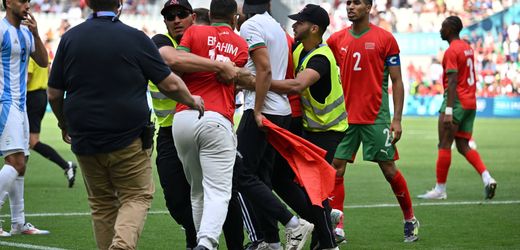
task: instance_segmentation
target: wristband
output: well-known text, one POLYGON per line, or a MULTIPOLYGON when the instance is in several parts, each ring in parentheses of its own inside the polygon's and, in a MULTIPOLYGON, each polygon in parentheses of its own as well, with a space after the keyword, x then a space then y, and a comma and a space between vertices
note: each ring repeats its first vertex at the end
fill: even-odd
POLYGON ((445 115, 453 115, 453 108, 451 107, 446 107, 445 110, 445 115))

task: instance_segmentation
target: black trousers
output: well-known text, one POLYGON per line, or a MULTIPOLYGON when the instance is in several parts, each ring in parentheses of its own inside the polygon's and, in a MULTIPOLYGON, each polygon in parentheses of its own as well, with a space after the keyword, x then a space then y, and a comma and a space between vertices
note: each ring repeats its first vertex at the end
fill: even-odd
MULTIPOLYGON (((291 219, 293 215, 281 201, 276 197, 272 191, 272 184, 271 179, 277 153, 271 145, 267 141, 265 132, 259 130, 255 120, 253 110, 246 110, 243 114, 237 131, 238 145, 238 151, 243 155, 243 166, 239 172, 239 191, 252 205, 253 209, 248 213, 256 215, 259 226, 255 229, 262 232, 265 242, 280 242, 277 224, 278 221, 285 225, 291 219)), ((290 121, 290 116, 265 115, 267 119, 281 127, 288 128, 290 121)))
MULTIPOLYGON (((160 127, 157 138, 157 155, 156 164, 161 186, 163 189, 164 196, 168 210, 173 219, 185 229, 186 243, 186 248, 193 248, 197 246, 196 232, 193 220, 192 214, 190 192, 190 187, 187 181, 184 173, 182 164, 177 154, 172 134, 172 127, 160 127)), ((235 173, 238 169, 235 166, 234 171, 232 196, 229 204, 227 217, 223 229, 225 236, 228 249, 239 250, 243 249, 243 228, 240 204, 238 200, 238 194, 236 190, 236 182, 235 173)))
MULTIPOLYGON (((274 189, 279 196, 285 202, 297 213, 303 218, 313 223, 315 226, 311 243, 311 249, 321 249, 334 248, 336 245, 334 238, 334 233, 331 222, 330 213, 331 209, 327 199, 322 202, 323 208, 312 205, 309 197, 303 188, 294 182, 295 174, 285 160, 281 160, 275 168, 273 178, 273 185, 274 189)), ((291 125, 291 131, 327 151, 325 158, 331 164, 338 144, 343 139, 344 133, 331 131, 323 132, 311 132, 302 130, 301 125, 301 118, 293 118, 291 125)))

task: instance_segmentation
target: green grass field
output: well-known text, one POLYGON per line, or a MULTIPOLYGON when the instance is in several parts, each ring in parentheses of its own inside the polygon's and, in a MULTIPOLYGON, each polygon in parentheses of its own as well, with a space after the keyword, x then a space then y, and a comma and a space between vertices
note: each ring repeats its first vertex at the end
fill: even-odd
MULTIPOLYGON (((474 169, 459 154, 454 154, 448 185, 448 201, 423 201, 413 198, 416 216, 421 221, 420 240, 412 244, 402 244, 402 216, 389 186, 375 164, 362 162, 360 156, 355 164, 349 166, 345 179, 347 196, 346 201, 345 219, 348 244, 341 245, 341 249, 394 249, 407 248, 430 249, 520 249, 520 159, 518 155, 520 148, 520 120, 502 119, 477 119, 474 136, 481 156, 498 184, 497 194, 491 203, 483 201, 483 184, 474 169)), ((80 176, 72 189, 67 188, 66 180, 60 168, 33 152, 26 175, 25 196, 27 221, 41 228, 50 230, 51 234, 47 236, 16 236, 0 239, 0 249, 17 249, 17 247, 37 249, 95 249, 84 185, 80 176)), ((436 131, 436 118, 404 118, 403 125, 403 139, 398 143, 401 160, 397 163, 407 180, 410 191, 413 197, 433 187, 435 180, 435 169, 437 136, 436 131)), ((139 244, 139 249, 184 249, 184 235, 180 227, 167 215, 157 176, 155 176, 157 192, 139 244)), ((63 143, 53 115, 47 114, 43 124, 42 141, 53 146, 68 159, 74 159, 69 146, 63 143)), ((9 228, 9 207, 6 203, 1 212, 5 230, 9 228)), ((222 249, 226 249, 222 239, 222 249)))

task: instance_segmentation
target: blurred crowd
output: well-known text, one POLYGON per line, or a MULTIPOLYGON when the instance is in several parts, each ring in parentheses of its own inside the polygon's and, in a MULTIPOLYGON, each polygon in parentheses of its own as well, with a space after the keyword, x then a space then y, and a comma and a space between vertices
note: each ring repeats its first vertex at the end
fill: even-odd
MULTIPOLYGON (((478 36, 473 32, 470 37, 462 37, 470 42, 475 52, 475 67, 477 74, 477 95, 483 97, 506 96, 520 96, 520 72, 519 49, 520 24, 514 23, 504 27, 501 33, 496 38, 489 33, 482 36, 478 36)), ((442 80, 442 68, 441 64, 442 56, 442 50, 439 54, 431 60, 431 64, 426 68, 417 67, 413 64, 409 64, 406 69, 410 86, 410 94, 423 96, 428 95, 435 95, 443 93, 442 80)))
MULTIPOLYGON (((374 4, 371 14, 371 22, 380 26, 391 32, 435 32, 439 31, 442 20, 451 15, 458 15, 463 21, 464 26, 477 22, 487 17, 503 10, 513 5, 517 0, 412 0, 373 0, 374 4)), ((333 32, 342 29, 350 24, 347 17, 346 0, 322 0, 320 5, 328 11, 331 19, 330 31, 333 32)), ((307 1, 303 0, 302 4, 307 1)))
MULTIPOLYGON (((85 0, 31 0, 33 11, 38 12, 47 13, 66 14, 71 18, 85 16, 88 8, 87 8, 85 0)), ((161 1, 153 0, 124 0, 125 13, 130 14, 147 15, 151 13, 150 9, 151 11, 155 5, 160 4, 161 1)))

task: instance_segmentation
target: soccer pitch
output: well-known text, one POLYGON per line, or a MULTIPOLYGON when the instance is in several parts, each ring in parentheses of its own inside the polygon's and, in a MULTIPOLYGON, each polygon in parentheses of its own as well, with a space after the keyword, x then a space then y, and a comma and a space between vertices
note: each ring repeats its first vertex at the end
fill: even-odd
MULTIPOLYGON (((518 155, 520 148, 520 120, 477 118, 474 135, 481 157, 498 183, 496 197, 490 202, 483 201, 483 184, 475 170, 454 149, 452 164, 448 178, 448 199, 443 201, 425 201, 414 198, 434 186, 437 136, 437 119, 405 117, 403 121, 403 136, 398 146, 401 159, 396 163, 407 180, 414 204, 415 213, 421 224, 419 241, 411 244, 402 243, 403 237, 402 215, 390 188, 376 164, 361 161, 363 156, 358 155, 356 164, 348 166, 345 178, 346 194, 345 227, 348 243, 340 246, 341 249, 396 249, 407 248, 430 249, 520 249, 520 159, 518 155)), ((52 231, 50 235, 28 235, 0 238, 0 249, 95 249, 85 189, 80 173, 77 177, 75 186, 71 189, 67 188, 67 182, 61 169, 32 151, 25 181, 25 209, 27 220, 40 228, 52 231)), ((155 170, 156 195, 138 246, 142 249, 185 249, 183 231, 167 213, 157 175, 155 170)), ((68 160, 73 159, 73 154, 62 140, 53 115, 48 113, 42 125, 41 141, 53 146, 68 160)), ((9 207, 7 202, 0 213, 5 229, 10 230, 9 207)), ((220 249, 226 249, 223 237, 220 249)))

